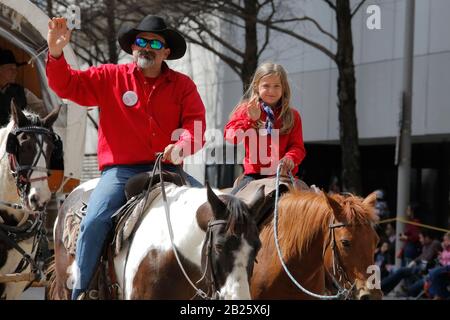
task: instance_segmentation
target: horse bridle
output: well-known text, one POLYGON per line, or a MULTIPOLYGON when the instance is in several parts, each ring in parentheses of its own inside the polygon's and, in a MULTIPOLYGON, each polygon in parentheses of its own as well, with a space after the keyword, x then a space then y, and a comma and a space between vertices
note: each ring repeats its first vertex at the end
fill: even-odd
MULTIPOLYGON (((273 223, 274 237, 275 244, 278 256, 281 264, 285 272, 295 286, 299 289, 306 294, 315 298, 322 299, 347 299, 351 291, 341 286, 337 282, 339 290, 337 294, 333 295, 322 295, 314 293, 306 289, 297 281, 289 270, 286 264, 283 259, 278 237, 278 203, 279 197, 280 175, 282 163, 277 166, 276 176, 275 191, 275 202, 273 223)), ((332 222, 330 225, 330 230, 333 230, 333 236, 334 234, 334 228, 338 227, 342 227, 345 225, 336 224, 336 227, 332 222)), ((290 177, 292 182, 295 181, 291 173, 290 177)), ((334 243, 335 246, 335 240, 334 243)))
POLYGON ((205 279, 207 284, 208 290, 207 295, 211 294, 210 295, 211 299, 219 299, 220 297, 219 291, 220 287, 219 287, 215 270, 213 264, 212 260, 213 240, 213 228, 218 227, 222 225, 226 225, 228 222, 225 220, 213 220, 208 222, 207 233, 204 244, 204 247, 206 247, 205 268, 203 273, 200 279, 195 283, 199 283, 205 279))
POLYGON ((350 295, 356 283, 356 280, 352 283, 348 276, 348 275, 343 266, 341 260, 340 255, 337 249, 337 244, 335 234, 335 228, 348 227, 350 224, 340 222, 335 224, 334 217, 332 217, 329 226, 329 240, 323 249, 322 257, 325 258, 326 249, 330 244, 332 252, 332 265, 333 269, 332 274, 325 266, 325 269, 332 280, 338 291, 346 291, 347 295, 345 299, 350 295), (338 277, 338 279, 335 278, 338 277))
POLYGON ((28 185, 36 181, 47 180, 50 172, 50 169, 37 166, 39 160, 41 155, 47 160, 44 152, 43 139, 38 139, 37 148, 38 146, 38 151, 31 165, 20 165, 20 164, 17 158, 17 151, 16 144, 17 134, 22 132, 31 133, 37 135, 47 135, 54 141, 57 136, 52 130, 43 127, 35 126, 29 126, 25 127, 18 127, 12 130, 8 137, 7 146, 8 157, 11 173, 15 179, 19 195, 22 200, 25 195, 28 185), (36 178, 31 178, 33 171, 44 172, 47 174, 36 178))
POLYGON ((20 226, 10 226, 0 222, 0 239, 9 246, 17 251, 22 255, 22 259, 17 266, 14 273, 20 273, 30 265, 31 267, 31 272, 34 276, 34 280, 40 279, 43 273, 42 270, 42 266, 37 263, 35 258, 32 258, 18 243, 33 237, 33 243, 31 251, 31 255, 35 251, 41 240, 46 237, 46 232, 44 227, 45 223, 45 217, 43 212, 40 212, 34 216, 34 219, 28 219, 25 223, 20 226))
MULTIPOLYGON (((187 274, 179 257, 178 252, 173 240, 173 231, 170 219, 170 212, 166 194, 162 170, 162 161, 163 153, 158 153, 155 162, 152 173, 152 180, 155 174, 157 169, 159 169, 160 180, 162 197, 165 210, 167 223, 173 252, 180 268, 188 283, 192 286, 196 293, 193 298, 199 296, 204 299, 217 299, 219 296, 216 274, 214 270, 210 256, 212 255, 212 241, 213 237, 212 228, 229 223, 224 220, 214 220, 209 222, 206 232, 207 234, 205 241, 207 241, 207 261, 205 265, 205 270, 200 280, 195 283, 201 282, 205 276, 209 285, 208 293, 206 293, 195 285, 187 274), (209 294, 209 289, 212 289, 211 296, 209 294), (208 265, 210 270, 208 273, 208 265)), ((153 185, 151 180, 148 186, 153 185)), ((146 191, 147 195, 150 187, 146 191)), ((146 199, 146 196, 143 198, 146 199)))

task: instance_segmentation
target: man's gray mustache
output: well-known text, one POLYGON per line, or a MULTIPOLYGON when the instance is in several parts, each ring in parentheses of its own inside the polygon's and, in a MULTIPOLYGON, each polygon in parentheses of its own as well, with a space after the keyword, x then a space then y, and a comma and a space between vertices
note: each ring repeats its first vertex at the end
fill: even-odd
POLYGON ((154 59, 155 57, 155 55, 153 53, 149 52, 144 52, 140 51, 138 56, 141 57, 146 58, 150 58, 154 59))

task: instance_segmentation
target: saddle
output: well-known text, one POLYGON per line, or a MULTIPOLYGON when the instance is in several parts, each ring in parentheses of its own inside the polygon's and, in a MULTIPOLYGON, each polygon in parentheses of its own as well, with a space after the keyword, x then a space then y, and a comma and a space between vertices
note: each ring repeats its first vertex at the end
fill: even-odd
MULTIPOLYGON (((274 208, 275 203, 276 181, 276 177, 270 177, 251 181, 234 194, 248 204, 256 192, 263 186, 264 186, 265 199, 262 207, 255 218, 257 226, 261 229, 265 221, 270 215, 274 208)), ((279 185, 279 196, 287 192, 291 187, 298 190, 311 191, 310 187, 304 182, 298 179, 295 180, 293 186, 291 180, 287 177, 281 177, 279 185)), ((235 181, 234 186, 238 185, 243 176, 239 176, 235 181)))
MULTIPOLYGON (((103 254, 91 283, 90 289, 83 299, 114 299, 118 293, 112 294, 105 283, 110 283, 110 287, 116 286, 117 291, 117 283, 113 264, 113 260, 134 233, 139 225, 144 213, 155 199, 161 194, 161 185, 159 171, 152 176, 152 172, 145 172, 134 176, 127 181, 125 188, 126 203, 114 213, 112 217, 114 226, 107 239, 103 254), (108 272, 110 276, 107 282, 108 272)), ((73 200, 75 205, 71 206, 65 217, 63 235, 63 243, 68 253, 75 256, 78 237, 81 223, 86 214, 88 202, 93 189, 81 193, 75 196, 73 200)), ((162 171, 165 186, 172 184, 179 186, 185 185, 183 177, 175 173, 162 171)))

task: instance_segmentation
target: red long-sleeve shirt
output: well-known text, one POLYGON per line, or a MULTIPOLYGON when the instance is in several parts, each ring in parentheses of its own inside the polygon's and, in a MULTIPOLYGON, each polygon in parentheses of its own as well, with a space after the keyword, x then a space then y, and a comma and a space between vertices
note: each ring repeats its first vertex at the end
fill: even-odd
MULTIPOLYGON (((271 175, 276 173, 276 168, 281 158, 286 157, 290 158, 294 162, 295 168, 291 171, 295 175, 298 170, 298 166, 304 158, 306 154, 303 141, 301 117, 297 110, 291 108, 294 118, 294 125, 290 132, 286 134, 280 134, 278 140, 280 141, 276 145, 276 139, 272 139, 273 135, 259 135, 255 129, 256 125, 256 121, 251 120, 248 114, 248 106, 245 104, 239 107, 225 127, 224 137, 229 142, 236 144, 244 141, 245 152, 244 165, 244 174, 258 174, 271 175), (272 153, 272 149, 278 150, 278 155, 272 153), (267 170, 262 171, 263 168, 267 170)), ((279 118, 281 107, 274 111, 275 119, 274 129, 281 129, 283 119, 279 118)), ((261 116, 259 120, 266 121, 266 115, 261 107, 261 116)))
POLYGON ((194 83, 188 76, 172 70, 163 62, 161 74, 156 78, 146 78, 134 63, 124 64, 106 64, 90 68, 84 71, 71 69, 63 56, 57 59, 49 55, 46 68, 48 83, 58 96, 69 99, 83 106, 98 106, 100 111, 98 135, 98 158, 100 170, 109 165, 128 164, 144 164, 155 160, 155 153, 164 151, 165 147, 173 142, 183 147, 184 155, 190 155, 202 148, 204 142, 205 120, 205 108, 194 83), (127 105, 124 100, 124 94, 130 91, 137 100, 135 104, 130 106, 129 100, 127 105), (180 128, 185 129, 178 138, 172 136, 173 132, 180 128), (198 129, 194 130, 195 122, 198 129))

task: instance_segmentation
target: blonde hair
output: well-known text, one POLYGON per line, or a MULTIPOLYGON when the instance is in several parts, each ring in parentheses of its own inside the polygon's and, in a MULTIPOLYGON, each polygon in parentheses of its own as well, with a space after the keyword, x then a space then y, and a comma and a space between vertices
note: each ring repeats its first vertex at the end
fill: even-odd
MULTIPOLYGON (((291 93, 286 71, 284 69, 281 65, 270 62, 267 62, 260 65, 257 69, 247 90, 239 103, 233 110, 230 117, 241 107, 256 97, 259 97, 258 91, 258 86, 262 78, 271 75, 277 75, 280 79, 282 88, 281 105, 281 112, 279 118, 282 118, 282 127, 280 131, 281 134, 285 134, 290 132, 294 125, 294 119, 290 104, 291 93)), ((260 119, 257 124, 258 129, 264 125, 260 119)))

